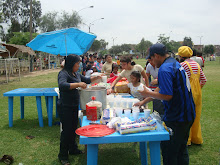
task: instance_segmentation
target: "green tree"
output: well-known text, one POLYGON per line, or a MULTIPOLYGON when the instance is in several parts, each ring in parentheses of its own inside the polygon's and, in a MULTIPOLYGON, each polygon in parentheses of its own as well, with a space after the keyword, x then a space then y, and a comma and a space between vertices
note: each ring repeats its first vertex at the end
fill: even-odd
POLYGON ((215 47, 212 45, 206 45, 204 48, 204 53, 208 55, 210 55, 214 54, 215 50, 215 47))
MULTIPOLYGON (((7 34, 6 34, 3 32, 2 40, 8 42, 13 35, 13 32, 29 32, 30 22, 30 0, 2 0, 2 10, 4 23, 8 23, 7 24, 9 27, 7 34)), ((41 15, 41 5, 40 1, 34 0, 33 0, 32 5, 32 28, 33 32, 37 32, 37 28, 39 24, 39 19, 41 15)))
POLYGON ((132 50, 132 45, 130 44, 122 44, 121 46, 121 50, 126 52, 130 52, 128 51, 132 50))
POLYGON ((160 34, 158 37, 158 43, 160 43, 166 46, 166 49, 170 51, 172 50, 172 46, 170 42, 169 43, 169 38, 171 37, 166 37, 165 34, 160 34))
POLYGON ((143 37, 139 44, 136 45, 136 50, 138 50, 142 55, 143 58, 145 55, 145 54, 150 47, 152 44, 153 46, 152 42, 149 41, 144 39, 143 37))
POLYGON ((40 24, 39 26, 42 32, 46 32, 53 31, 57 30, 59 26, 58 25, 58 12, 56 11, 52 11, 54 12, 49 12, 44 15, 40 18, 40 24))
POLYGON ((92 45, 90 49, 90 50, 94 52, 98 51, 101 47, 101 42, 99 40, 95 40, 92 45))
POLYGON ((166 37, 165 34, 160 34, 158 37, 158 43, 160 43, 165 45, 167 50, 169 51, 176 52, 178 51, 178 48, 182 45, 180 43, 173 40, 170 41, 170 39, 169 41, 170 37, 166 37))
POLYGON ((178 52, 179 47, 181 47, 181 46, 180 42, 177 42, 173 40, 172 39, 169 43, 171 48, 170 51, 174 52, 178 52))
POLYGON ((100 40, 101 44, 101 49, 104 50, 105 50, 108 44, 108 42, 107 42, 103 39, 100 40))
MULTIPOLYGON (((21 45, 25 45, 29 42, 30 38, 30 32, 13 32, 13 36, 14 37, 10 38, 10 42, 8 43, 12 44, 21 45)), ((35 38, 38 34, 36 33, 32 33, 32 37, 35 38)))
POLYGON ((63 11, 60 18, 58 20, 59 25, 60 29, 74 27, 79 27, 79 23, 80 24, 82 23, 82 19, 81 18, 78 14, 77 12, 73 11, 71 12, 73 13, 68 13, 64 11, 63 11))
POLYGON ((101 57, 104 57, 104 55, 108 54, 108 50, 104 49, 105 50, 101 50, 99 53, 101 57))
MULTIPOLYGON (((30 19, 30 0, 2 0, 2 10, 5 22, 13 26, 12 24, 17 21, 20 25, 20 31, 24 32, 28 32, 29 31, 30 19)), ((39 24, 39 19, 42 13, 41 10, 41 5, 40 1, 34 0, 33 0, 32 5, 33 10, 32 13, 32 26, 33 32, 36 32, 39 24)))
POLYGON ((193 47, 193 43, 191 37, 184 37, 183 44, 183 46, 188 46, 192 48, 193 47))
POLYGON ((116 55, 114 54, 118 54, 122 52, 121 46, 119 45, 115 45, 117 46, 112 46, 109 50, 110 53, 116 55))

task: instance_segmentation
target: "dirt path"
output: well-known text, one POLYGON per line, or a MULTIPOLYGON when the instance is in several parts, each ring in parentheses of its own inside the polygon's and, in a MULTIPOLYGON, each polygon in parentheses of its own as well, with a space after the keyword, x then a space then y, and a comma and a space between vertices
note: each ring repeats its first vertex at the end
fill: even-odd
POLYGON ((30 72, 22 75, 21 73, 22 78, 23 77, 32 77, 40 75, 45 75, 51 73, 58 72, 62 69, 58 68, 56 69, 50 69, 39 71, 30 72))
MULTIPOLYGON (((24 77, 34 77, 40 75, 45 75, 50 73, 54 73, 56 72, 58 73, 61 69, 62 68, 59 68, 55 69, 49 69, 40 71, 28 72, 30 71, 25 72, 21 72, 21 78, 24 77)), ((18 73, 16 74, 10 75, 9 82, 12 81, 19 79, 19 77, 18 73)), ((5 83, 6 83, 6 77, 5 75, 1 75, 0 78, 0 84, 5 83)))

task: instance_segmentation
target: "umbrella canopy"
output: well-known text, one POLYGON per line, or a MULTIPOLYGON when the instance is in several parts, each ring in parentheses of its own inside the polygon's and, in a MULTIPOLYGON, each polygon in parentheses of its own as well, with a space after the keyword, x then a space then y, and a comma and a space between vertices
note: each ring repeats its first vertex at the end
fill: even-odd
POLYGON ((27 46, 32 48, 32 49, 36 51, 40 51, 56 55, 66 56, 70 54, 81 55, 87 52, 91 46, 96 37, 95 35, 88 33, 82 31, 76 28, 69 28, 67 29, 63 29, 61 30, 48 32, 40 34, 34 39, 27 44, 27 46))

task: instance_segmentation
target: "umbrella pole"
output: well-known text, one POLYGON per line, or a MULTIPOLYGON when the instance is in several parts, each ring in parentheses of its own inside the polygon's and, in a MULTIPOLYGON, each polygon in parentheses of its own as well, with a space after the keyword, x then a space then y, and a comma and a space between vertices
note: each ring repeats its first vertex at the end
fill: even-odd
POLYGON ((64 33, 65 37, 65 41, 66 53, 66 58, 67 56, 67 48, 66 37, 66 33, 64 33))

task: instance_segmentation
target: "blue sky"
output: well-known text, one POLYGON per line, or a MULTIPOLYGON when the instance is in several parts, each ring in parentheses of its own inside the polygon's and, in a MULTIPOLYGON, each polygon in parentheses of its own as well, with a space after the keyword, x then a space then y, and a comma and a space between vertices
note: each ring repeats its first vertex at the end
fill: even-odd
MULTIPOLYGON (((73 10, 78 11, 83 8, 93 5, 95 7, 82 10, 78 13, 82 18, 84 23, 88 24, 97 19, 104 17, 104 20, 97 20, 91 27, 91 31, 97 35, 97 39, 104 39, 109 43, 109 47, 111 47, 113 43, 113 38, 115 38, 114 43, 116 45, 125 43, 138 44, 143 37, 151 42, 156 43, 159 35, 164 34, 170 37, 171 40, 180 41, 186 36, 190 36, 195 44, 200 44, 200 37, 201 39, 201 43, 206 45, 209 44, 220 45, 220 0, 186 0, 182 1, 176 0, 113 0, 59 0, 40 0, 43 14, 50 11, 64 11, 70 12, 73 10)), ((89 27, 83 25, 79 28, 87 32, 89 27)))

